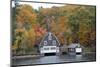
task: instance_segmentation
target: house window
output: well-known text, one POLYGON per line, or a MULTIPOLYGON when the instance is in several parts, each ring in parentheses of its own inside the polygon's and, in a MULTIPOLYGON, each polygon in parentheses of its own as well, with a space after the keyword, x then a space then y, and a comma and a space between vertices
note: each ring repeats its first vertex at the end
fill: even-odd
POLYGON ((49 50, 49 48, 44 48, 44 50, 49 50))
POLYGON ((69 52, 74 52, 75 51, 74 48, 69 48, 69 50, 68 48, 69 52))
POLYGON ((54 45, 56 45, 56 40, 53 40, 52 43, 54 45))
POLYGON ((51 50, 55 50, 57 48, 53 47, 52 46, 51 50))
POLYGON ((47 41, 44 41, 44 45, 47 45, 47 41))

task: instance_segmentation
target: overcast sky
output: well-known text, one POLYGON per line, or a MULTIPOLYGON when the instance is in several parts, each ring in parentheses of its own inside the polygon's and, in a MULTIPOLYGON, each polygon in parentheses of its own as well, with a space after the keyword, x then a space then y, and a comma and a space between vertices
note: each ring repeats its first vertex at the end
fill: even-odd
MULTIPOLYGON (((84 4, 89 5, 94 5, 95 3, 95 1, 88 0, 29 0, 30 1, 34 1, 47 2, 52 2, 63 3, 76 4, 81 4, 86 5, 84 4), (89 1, 89 3, 87 2, 89 1)), ((34 3, 20 3, 23 4, 28 4, 32 6, 34 7, 32 8, 38 9, 38 7, 42 7, 41 6, 45 8, 51 7, 54 6, 63 6, 60 4, 46 4, 34 3)), ((12 3, 13 8, 14 7, 14 3, 12 3)), ((27 0, 27 1, 28 1, 28 0, 27 0)))
MULTIPOLYGON (((31 3, 23 2, 19 2, 19 4, 28 4, 32 6, 33 8, 37 9, 42 6, 44 8, 49 8, 53 6, 65 6, 61 4, 53 4, 41 3, 31 3)), ((51 2, 62 3, 66 3, 64 1, 66 0, 29 0, 30 1, 34 1, 47 2, 51 2)), ((12 2, 12 6, 14 7, 14 2, 12 2)), ((27 0, 27 1, 28 1, 28 0, 27 0)))

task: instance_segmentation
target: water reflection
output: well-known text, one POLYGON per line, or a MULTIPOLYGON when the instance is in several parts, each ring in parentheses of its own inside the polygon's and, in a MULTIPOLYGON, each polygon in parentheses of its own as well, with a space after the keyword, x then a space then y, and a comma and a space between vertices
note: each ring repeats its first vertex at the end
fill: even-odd
POLYGON ((46 56, 35 58, 31 58, 17 59, 13 60, 13 64, 16 65, 23 65, 36 64, 43 64, 56 63, 69 62, 67 63, 71 62, 75 62, 86 61, 95 61, 96 57, 95 54, 87 54, 83 55, 67 55, 53 56, 46 56))
POLYGON ((58 56, 45 56, 39 59, 40 64, 41 63, 56 63, 60 61, 60 57, 58 56))

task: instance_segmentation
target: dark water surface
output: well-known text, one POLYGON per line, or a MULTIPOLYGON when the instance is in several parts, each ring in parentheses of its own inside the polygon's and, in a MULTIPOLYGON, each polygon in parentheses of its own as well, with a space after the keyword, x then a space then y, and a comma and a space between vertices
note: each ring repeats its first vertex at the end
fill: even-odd
POLYGON ((68 55, 54 56, 48 56, 33 58, 27 58, 13 59, 12 61, 12 65, 30 65, 34 64, 32 65, 43 64, 51 64, 54 63, 52 64, 57 63, 63 63, 67 62, 65 63, 78 62, 83 62, 87 61, 85 62, 90 61, 95 61, 96 60, 96 56, 95 55, 97 54, 93 53, 88 53, 90 54, 78 55, 68 55))

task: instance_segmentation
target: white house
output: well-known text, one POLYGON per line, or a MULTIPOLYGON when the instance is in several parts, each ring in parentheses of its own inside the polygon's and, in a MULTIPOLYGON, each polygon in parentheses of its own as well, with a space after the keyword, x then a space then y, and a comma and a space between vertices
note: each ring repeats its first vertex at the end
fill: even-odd
POLYGON ((55 55, 59 54, 59 46, 60 44, 56 36, 54 35, 50 32, 48 32, 44 37, 41 42, 39 46, 39 50, 41 55, 51 54, 55 54, 55 55))
POLYGON ((68 48, 68 53, 74 55, 78 54, 82 54, 83 52, 83 46, 82 46, 78 43, 72 43, 74 44, 70 44, 67 48, 68 48))

